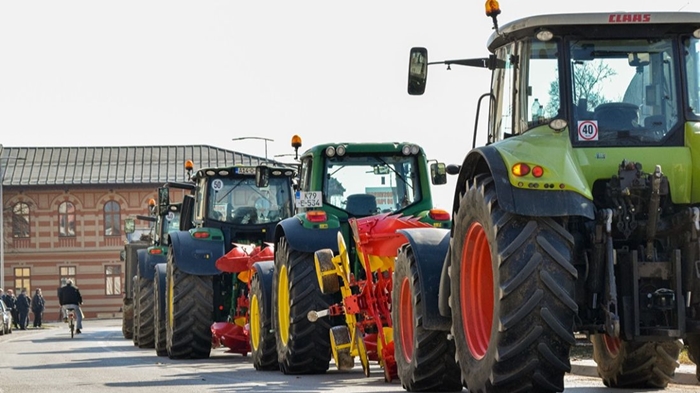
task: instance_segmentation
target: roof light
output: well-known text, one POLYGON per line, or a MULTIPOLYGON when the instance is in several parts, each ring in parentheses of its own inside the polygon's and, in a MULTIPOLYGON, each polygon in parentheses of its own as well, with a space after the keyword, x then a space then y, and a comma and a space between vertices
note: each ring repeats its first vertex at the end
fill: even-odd
POLYGON ((403 155, 410 155, 411 153, 411 146, 409 145, 404 145, 401 150, 403 155))
POLYGON ((411 145, 411 154, 416 155, 419 153, 420 149, 417 145, 411 145))
POLYGON ((157 204, 156 203, 155 199, 151 198, 148 201, 148 205, 149 207, 153 207, 157 204))
POLYGON ((450 218, 450 214, 446 211, 442 209, 431 209, 429 212, 429 217, 434 220, 441 221, 449 221, 451 217, 450 218))
POLYGON ((539 31, 536 34, 536 36, 539 41, 546 42, 552 40, 554 36, 552 32, 548 30, 544 29, 539 31))
POLYGON ((325 152, 328 157, 332 157, 335 156, 335 148, 332 146, 328 146, 325 151, 325 152))
POLYGON ((221 176, 225 176, 229 175, 229 171, 227 170, 219 170, 218 174, 221 176))
POLYGON ((513 175, 520 177, 528 175, 530 172, 530 168, 527 164, 523 163, 515 163, 517 164, 513 165, 512 170, 513 175))
POLYGON ((336 152, 338 155, 339 156, 344 156, 346 153, 346 148, 344 145, 340 145, 336 147, 336 152))
POLYGON ((313 210, 306 212, 306 216, 309 221, 314 223, 323 222, 327 221, 327 216, 325 211, 319 210, 313 210))
POLYGON ((215 171, 211 170, 208 170, 205 172, 207 176, 214 176, 216 174, 215 171))
POLYGON ((189 171, 193 170, 194 165, 192 160, 186 160, 184 165, 185 169, 189 171))
POLYGON ((693 32, 693 37, 696 38, 700 39, 700 29, 698 29, 693 32))
POLYGON ((297 135, 293 135, 292 139, 291 140, 291 146, 294 148, 298 148, 302 146, 302 141, 301 137, 297 135))
POLYGON ((485 6, 486 16, 491 17, 495 16, 501 13, 501 12, 498 1, 494 0, 487 0, 485 6))

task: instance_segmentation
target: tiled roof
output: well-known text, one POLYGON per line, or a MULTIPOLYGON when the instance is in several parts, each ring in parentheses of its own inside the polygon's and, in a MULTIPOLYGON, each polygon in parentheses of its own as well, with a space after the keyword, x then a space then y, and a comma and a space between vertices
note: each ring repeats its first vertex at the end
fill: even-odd
MULTIPOLYGON (((266 161, 263 157, 253 156, 206 145, 165 146, 79 147, 4 147, 0 146, 0 176, 5 171, 3 186, 85 185, 136 184, 160 184, 170 181, 186 181, 184 164, 187 159, 194 161, 195 170, 202 168, 237 165, 257 165, 266 161)), ((274 161, 268 160, 272 163, 280 164, 274 161)))

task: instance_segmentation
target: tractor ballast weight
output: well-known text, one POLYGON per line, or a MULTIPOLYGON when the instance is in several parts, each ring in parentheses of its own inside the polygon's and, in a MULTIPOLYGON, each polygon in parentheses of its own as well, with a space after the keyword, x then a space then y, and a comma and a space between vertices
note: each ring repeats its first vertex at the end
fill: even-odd
MULTIPOLYGON (((409 240, 397 257, 396 272, 410 268, 418 281, 433 279, 426 271, 417 271, 425 255, 442 252, 446 262, 440 274, 439 313, 451 321, 448 330, 455 346, 457 363, 450 359, 421 364, 414 355, 397 364, 403 387, 416 392, 436 388, 418 380, 433 371, 438 362, 445 368, 458 366, 461 382, 471 390, 487 392, 534 391, 556 392, 564 390, 563 376, 570 371, 569 348, 576 344, 574 332, 590 336, 599 373, 606 387, 664 388, 673 377, 683 339, 691 359, 700 360, 700 246, 700 138, 697 133, 700 83, 700 14, 681 12, 621 12, 532 16, 497 27, 498 2, 487 1, 487 15, 493 18, 495 31, 488 42, 489 58, 429 62, 425 47, 410 50, 408 94, 423 94, 429 64, 466 65, 492 71, 491 90, 479 100, 490 99, 486 146, 474 146, 459 167, 448 170, 459 175, 454 198, 449 248, 433 246, 405 231, 409 240)), ((394 314, 394 328, 397 353, 414 353, 419 348, 408 337, 420 340, 422 318, 403 319, 394 314)), ((474 141, 480 124, 477 114, 474 141)), ((400 293, 395 280, 394 293, 400 293)))

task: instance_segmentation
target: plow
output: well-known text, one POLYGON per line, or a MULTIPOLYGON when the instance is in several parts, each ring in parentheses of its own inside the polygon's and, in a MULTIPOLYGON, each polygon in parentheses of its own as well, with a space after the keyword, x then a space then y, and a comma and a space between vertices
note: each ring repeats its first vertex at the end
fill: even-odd
POLYGON ((340 293, 341 301, 331 305, 328 309, 308 312, 308 319, 313 322, 323 317, 343 317, 345 323, 331 328, 330 335, 332 356, 338 369, 344 371, 352 369, 355 363, 355 358, 359 358, 365 376, 370 377, 370 361, 376 361, 383 368, 385 381, 390 382, 397 377, 397 367, 394 355, 393 332, 391 313, 392 278, 397 251, 408 240, 397 230, 432 226, 416 218, 392 214, 380 214, 374 216, 359 218, 350 218, 349 223, 355 245, 354 253, 348 247, 339 231, 337 237, 339 251, 336 256, 331 249, 322 249, 315 252, 314 257, 316 272, 321 291, 325 294, 335 294, 340 293), (353 253, 362 267, 357 277, 352 273, 353 253))

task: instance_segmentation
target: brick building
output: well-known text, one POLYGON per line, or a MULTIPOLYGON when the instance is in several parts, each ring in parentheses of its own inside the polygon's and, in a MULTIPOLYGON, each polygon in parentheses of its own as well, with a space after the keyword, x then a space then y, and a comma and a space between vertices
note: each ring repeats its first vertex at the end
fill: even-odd
MULTIPOLYGON (((266 159, 205 145, 175 146, 81 147, 4 147, 0 146, 0 204, 2 208, 2 225, 4 289, 11 288, 18 294, 21 288, 27 288, 30 294, 40 287, 46 299, 45 320, 54 320, 58 318, 57 288, 70 277, 80 289, 84 299, 83 311, 86 318, 115 316, 120 312, 124 279, 124 265, 119 256, 127 237, 124 231, 124 218, 146 215, 148 199, 156 197, 156 188, 169 181, 186 181, 184 162, 189 159, 194 162, 196 168, 236 165, 257 165, 266 159)), ((148 231, 148 223, 136 220, 137 230, 148 231)))

